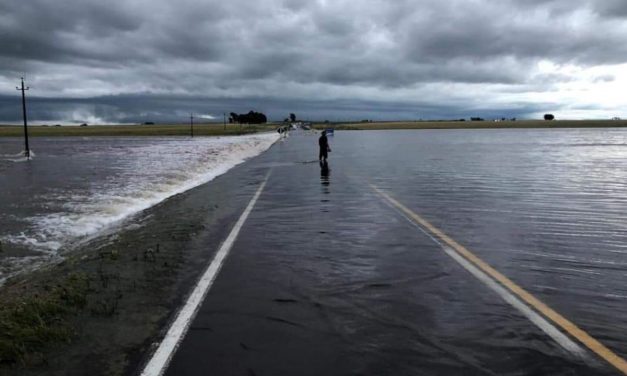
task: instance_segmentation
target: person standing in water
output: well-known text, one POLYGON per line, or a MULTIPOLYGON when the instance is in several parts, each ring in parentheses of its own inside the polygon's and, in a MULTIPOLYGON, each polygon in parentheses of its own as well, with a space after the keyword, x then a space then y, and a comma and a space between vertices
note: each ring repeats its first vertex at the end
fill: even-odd
POLYGON ((323 130, 321 135, 319 139, 319 160, 327 162, 326 161, 328 157, 328 152, 332 151, 331 150, 329 146, 328 141, 325 130, 323 130))

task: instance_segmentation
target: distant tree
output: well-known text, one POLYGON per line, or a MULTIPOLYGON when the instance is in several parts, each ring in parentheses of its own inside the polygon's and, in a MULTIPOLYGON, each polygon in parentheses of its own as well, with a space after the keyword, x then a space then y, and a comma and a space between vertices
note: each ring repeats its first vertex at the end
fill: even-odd
POLYGON ((297 121, 296 120, 296 115, 294 113, 290 113, 289 118, 290 116, 290 121, 293 122, 297 121))
POLYGON ((283 121, 284 123, 288 123, 289 122, 289 118, 285 118, 283 121))
POLYGON ((554 115, 552 114, 545 114, 544 116, 544 120, 549 121, 551 121, 555 119, 554 115))
POLYGON ((260 124, 267 123, 267 118, 265 114, 257 112, 251 111, 246 114, 242 114, 230 113, 230 119, 240 124, 260 124))
POLYGON ((470 117, 471 121, 484 121, 484 119, 480 117, 471 117, 471 119, 470 117))
POLYGON ((265 114, 261 113, 256 113, 256 117, 258 125, 259 124, 263 124, 267 123, 267 116, 265 114))
POLYGON ((230 113, 230 117, 229 119, 230 123, 235 123, 239 122, 239 115, 233 112, 230 113))

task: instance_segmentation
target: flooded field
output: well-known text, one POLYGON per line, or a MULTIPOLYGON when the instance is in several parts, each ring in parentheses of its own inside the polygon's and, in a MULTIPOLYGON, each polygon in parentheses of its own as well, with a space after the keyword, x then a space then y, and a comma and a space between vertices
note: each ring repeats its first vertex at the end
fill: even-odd
MULTIPOLYGON (((297 131, 262 154, 277 137, 270 135, 192 141, 179 139, 104 139, 83 144, 77 139, 43 140, 30 166, 15 156, 20 148, 6 153, 0 182, 7 193, 0 198, 4 259, 27 260, 32 256, 55 255, 87 238, 141 226, 142 236, 126 235, 140 244, 157 232, 173 255, 193 247, 188 257, 207 259, 228 234, 226 224, 236 222, 235 208, 242 208, 267 175, 266 184, 235 242, 231 252, 168 368, 167 374, 322 374, 603 375, 621 374, 616 367, 593 351, 588 340, 581 341, 531 303, 513 304, 507 283, 519 286, 622 359, 627 354, 627 132, 621 129, 337 131, 329 139, 332 150, 328 165, 319 165, 316 134, 297 131), (461 263, 439 231, 509 280, 495 288, 461 263), (226 160, 225 169, 257 153, 261 155, 206 185, 226 160), (180 223, 195 229, 186 242, 168 234, 180 223), (147 206, 154 215, 143 224, 132 219, 147 206), (207 227, 191 225, 204 217, 213 218, 207 227), (230 214, 209 214, 218 205, 230 214), (412 214, 429 224, 419 224, 412 214)), ((124 284, 126 308, 142 297, 124 284)))
POLYGON ((245 160, 266 150, 277 138, 275 133, 234 137, 202 137, 191 139, 184 137, 156 137, 138 138, 126 137, 82 138, 38 138, 31 140, 35 158, 28 162, 20 156, 21 139, 0 138, 0 242, 4 251, 0 273, 0 279, 38 262, 55 257, 78 242, 112 229, 131 216, 172 196, 209 181, 245 160))

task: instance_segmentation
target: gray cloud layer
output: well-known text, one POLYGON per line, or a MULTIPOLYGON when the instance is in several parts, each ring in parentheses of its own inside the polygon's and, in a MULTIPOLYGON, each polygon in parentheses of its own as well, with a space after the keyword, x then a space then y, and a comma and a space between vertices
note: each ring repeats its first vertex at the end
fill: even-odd
MULTIPOLYGON (((498 93, 540 93, 553 90, 555 84, 578 78, 566 75, 544 75, 536 69, 539 61, 547 60, 557 64, 569 64, 584 68, 627 63, 627 2, 620 0, 537 0, 520 2, 512 0, 421 0, 307 1, 303 0, 157 1, 153 0, 67 1, 30 0, 0 2, 0 36, 3 48, 0 52, 0 94, 11 95, 16 78, 25 73, 35 96, 59 99, 39 99, 43 107, 31 106, 37 117, 60 116, 75 108, 104 107, 107 121, 143 119, 148 112, 166 121, 188 111, 221 113, 232 108, 258 107, 277 119, 294 107, 313 118, 399 118, 471 116, 478 111, 524 115, 544 110, 545 104, 518 100, 505 103, 494 95, 498 93)), ((15 113, 10 100, 0 98, 0 120, 12 121, 15 113)), ((611 73, 598 77, 599 83, 613 80, 611 73)), ((549 100, 551 106, 566 106, 549 100)))

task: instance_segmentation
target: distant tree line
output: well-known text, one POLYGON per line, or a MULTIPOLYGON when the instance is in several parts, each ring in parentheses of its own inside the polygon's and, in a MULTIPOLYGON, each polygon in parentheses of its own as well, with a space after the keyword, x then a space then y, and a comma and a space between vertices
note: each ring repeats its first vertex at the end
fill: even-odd
POLYGON ((284 121, 284 123, 292 122, 292 123, 296 122, 296 115, 294 113, 290 113, 289 116, 289 118, 285 118, 284 121))
MULTIPOLYGON (((496 121, 503 121, 501 122, 508 121, 515 121, 518 119, 515 117, 510 118, 500 117, 502 118, 497 118, 493 120, 496 121)), ((473 121, 485 121, 485 119, 480 117, 471 117, 470 120, 473 121)), ((466 119, 461 119, 458 121, 463 121, 466 119)))
POLYGON ((233 112, 230 112, 229 123, 250 124, 262 124, 267 123, 267 118, 265 114, 257 112, 251 110, 246 114, 237 114, 233 112))

